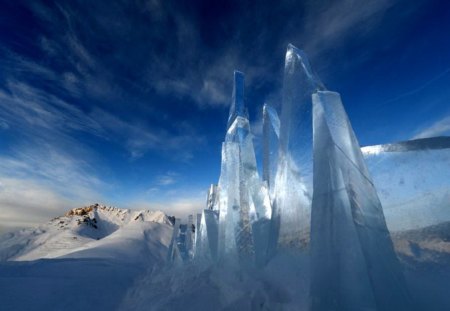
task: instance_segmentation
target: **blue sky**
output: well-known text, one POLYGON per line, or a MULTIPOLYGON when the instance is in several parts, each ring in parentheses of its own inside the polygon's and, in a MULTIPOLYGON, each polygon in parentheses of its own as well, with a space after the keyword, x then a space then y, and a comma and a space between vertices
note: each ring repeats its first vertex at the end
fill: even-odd
POLYGON ((162 0, 108 1, 4 1, 0 4, 0 227, 30 226, 61 214, 69 208, 98 201, 125 208, 151 208, 181 215, 203 207, 208 184, 218 181, 220 166, 220 146, 224 136, 231 94, 233 69, 238 69, 246 74, 246 98, 256 142, 261 137, 261 107, 265 101, 279 108, 285 48, 290 42, 307 52, 314 68, 329 90, 339 91, 361 145, 377 144, 414 138, 450 134, 450 5, 445 1, 356 1, 258 1, 166 1, 162 0))

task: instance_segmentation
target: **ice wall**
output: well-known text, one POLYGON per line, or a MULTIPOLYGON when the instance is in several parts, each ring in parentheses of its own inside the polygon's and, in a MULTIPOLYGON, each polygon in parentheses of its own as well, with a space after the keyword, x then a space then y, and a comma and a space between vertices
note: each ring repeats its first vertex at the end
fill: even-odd
POLYGON ((364 160, 357 140, 337 92, 319 91, 313 94, 314 188, 311 221, 311 270, 310 305, 312 310, 412 310, 413 306, 405 283, 400 264, 396 256, 385 220, 381 204, 364 160))
POLYGON ((388 227, 391 232, 422 228, 450 220, 450 137, 433 137, 383 145, 369 146, 361 148, 382 204, 388 227))

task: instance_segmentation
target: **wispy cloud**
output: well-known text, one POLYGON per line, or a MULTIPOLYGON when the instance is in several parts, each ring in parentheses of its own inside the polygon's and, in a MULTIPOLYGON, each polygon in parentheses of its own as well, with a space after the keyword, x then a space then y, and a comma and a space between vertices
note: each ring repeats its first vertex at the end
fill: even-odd
POLYGON ((0 156, 0 176, 6 176, 25 179, 33 179, 54 189, 59 193, 77 200, 85 201, 101 195, 97 192, 105 186, 99 177, 95 175, 93 166, 83 158, 79 158, 75 155, 64 151, 53 145, 42 141, 37 145, 30 145, 20 146, 13 149, 11 156, 0 156))
POLYGON ((305 48, 311 53, 316 53, 328 48, 339 43, 343 43, 353 36, 360 37, 365 35, 376 28, 381 21, 385 12, 396 3, 396 1, 382 0, 373 0, 362 2, 355 0, 345 0, 343 1, 337 1, 325 6, 320 4, 320 2, 313 1, 307 7, 305 32, 306 36, 305 48))
POLYGON ((425 138, 438 136, 449 135, 450 135, 450 115, 442 118, 436 121, 430 125, 426 127, 419 130, 418 131, 412 138, 413 139, 425 138))
POLYGON ((0 204, 1 208, 0 219, 0 225, 11 228, 18 227, 23 227, 35 225, 43 223, 54 217, 62 214, 71 208, 76 206, 78 202, 73 201, 63 197, 47 186, 43 185, 39 182, 31 179, 13 178, 7 178, 2 176, 0 179, 0 204))
POLYGON ((96 121, 85 114, 78 108, 70 104, 51 94, 31 86, 29 84, 10 79, 6 85, 6 90, 0 90, 0 99, 1 103, 0 116, 22 128, 25 130, 32 131, 34 135, 38 133, 37 128, 44 130, 50 131, 59 136, 63 133, 67 133, 71 131, 84 131, 98 135, 102 135, 102 128, 96 121))
POLYGON ((89 164, 61 150, 57 150, 51 145, 41 142, 40 146, 23 146, 15 149, 11 156, 0 156, 0 205, 2 209, 0 221, 3 225, 19 227, 26 225, 35 225, 62 214, 72 207, 103 199, 102 190, 107 186, 95 174, 89 164))
POLYGON ((168 172, 162 175, 158 176, 157 177, 155 180, 155 184, 158 186, 166 186, 176 184, 180 177, 180 175, 174 172, 170 171, 168 171, 168 172))
POLYGON ((9 129, 9 125, 5 120, 1 119, 0 120, 0 129, 5 130, 9 129))
MULTIPOLYGON (((131 158, 140 157, 148 151, 173 153, 181 160, 186 160, 191 156, 189 144, 197 145, 202 143, 202 136, 197 137, 194 130, 186 124, 177 124, 178 134, 170 134, 164 128, 152 130, 140 123, 128 122, 99 108, 94 108, 88 113, 52 94, 15 80, 9 80, 4 89, 0 89, 0 129, 9 130, 8 122, 14 124, 14 131, 18 132, 22 138, 15 143, 6 154, 0 156, 0 203, 3 212, 0 222, 8 222, 10 226, 17 226, 37 224, 49 218, 65 213, 68 208, 103 200, 110 187, 101 174, 104 169, 99 155, 91 148, 76 138, 79 133, 95 136, 99 139, 115 143, 129 151, 131 158)), ((158 177, 155 184, 159 187, 176 184, 179 175, 170 171, 158 177)))
POLYGON ((178 198, 171 201, 163 202, 156 202, 140 201, 132 202, 128 206, 129 208, 138 209, 160 210, 169 215, 175 215, 175 216, 183 219, 184 218, 191 214, 201 213, 204 208, 205 202, 202 198, 178 198))

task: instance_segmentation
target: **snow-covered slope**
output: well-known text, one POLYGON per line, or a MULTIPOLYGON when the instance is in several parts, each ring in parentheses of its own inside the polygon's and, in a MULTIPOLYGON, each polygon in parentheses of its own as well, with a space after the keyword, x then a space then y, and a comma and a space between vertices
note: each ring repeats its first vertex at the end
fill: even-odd
POLYGON ((71 210, 66 214, 36 228, 23 230, 3 235, 0 239, 0 292, 1 310, 62 310, 66 311, 85 310, 117 310, 127 292, 139 278, 144 276, 147 270, 157 270, 164 265, 173 230, 172 218, 159 211, 134 211, 97 205, 71 210))
POLYGON ((0 239, 0 260, 28 261, 44 258, 112 258, 124 260, 146 260, 150 258, 158 260, 165 258, 172 234, 172 219, 159 211, 134 211, 95 204, 90 206, 71 210, 66 215, 52 219, 49 223, 35 228, 21 230, 3 235, 0 239))

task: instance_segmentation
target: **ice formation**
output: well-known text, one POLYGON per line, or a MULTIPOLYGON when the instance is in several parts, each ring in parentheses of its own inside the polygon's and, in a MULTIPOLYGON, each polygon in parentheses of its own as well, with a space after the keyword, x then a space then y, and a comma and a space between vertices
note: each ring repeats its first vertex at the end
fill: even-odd
POLYGON ((287 49, 285 61, 283 91, 279 135, 279 146, 278 159, 275 178, 273 186, 273 220, 272 224, 270 253, 274 254, 277 248, 301 248, 305 246, 309 237, 309 233, 312 190, 312 126, 311 115, 312 107, 311 96, 313 92, 324 88, 321 82, 315 75, 304 52, 290 44, 287 49))
POLYGON ((366 166, 357 140, 337 92, 319 91, 313 94, 314 188, 311 222, 311 310, 411 310, 412 306, 400 265, 395 253, 378 195, 366 166))
POLYGON ((233 93, 225 137, 222 147, 221 169, 218 184, 211 186, 207 194, 206 208, 196 220, 190 219, 187 227, 180 225, 170 251, 171 259, 182 261, 194 254, 194 262, 217 264, 230 263, 239 267, 263 267, 280 253, 287 251, 286 255, 294 253, 310 257, 309 304, 311 310, 412 310, 413 306, 388 228, 394 231, 437 223, 436 217, 443 219, 450 195, 450 171, 445 169, 450 162, 450 138, 437 138, 361 148, 337 92, 327 91, 313 71, 305 54, 290 44, 287 50, 285 61, 283 94, 280 119, 276 110, 266 103, 263 108, 262 179, 259 175, 248 114, 244 99, 244 74, 235 70, 233 93), (419 214, 413 222, 416 226, 405 222, 406 209, 411 210, 411 199, 421 206, 417 210, 433 209, 435 216, 426 218, 419 214), (411 166, 419 167, 423 170, 411 170, 411 166))
POLYGON ((211 186, 207 196, 207 209, 204 210, 199 230, 199 246, 204 257, 233 262, 256 262, 261 264, 265 263, 271 214, 271 205, 267 183, 262 181, 258 173, 252 135, 248 118, 248 113, 244 101, 244 74, 235 70, 232 100, 225 139, 222 145, 222 156, 221 171, 218 186, 211 186), (213 222, 213 218, 218 220, 213 222))
POLYGON ((271 189, 273 182, 275 178, 276 168, 278 161, 279 135, 280 123, 278 115, 275 109, 271 106, 267 104, 264 104, 263 109, 263 180, 267 182, 269 189, 271 189))
POLYGON ((196 255, 196 259, 202 261, 207 260, 212 261, 217 259, 218 251, 218 212, 209 209, 205 209, 202 214, 199 229, 199 240, 197 246, 196 255))
POLYGON ((193 250, 194 256, 193 255, 194 259, 197 255, 198 250, 200 246, 200 226, 201 222, 202 214, 196 214, 195 231, 195 235, 194 248, 193 250))
POLYGON ((194 219, 193 215, 189 215, 188 218, 187 226, 186 231, 186 250, 188 258, 188 259, 192 259, 194 257, 195 237, 195 230, 194 219))
POLYGON ((217 185, 211 184, 209 191, 208 191, 206 208, 210 210, 218 210, 218 189, 217 185))
POLYGON ((180 220, 179 218, 175 219, 175 220, 172 238, 171 241, 168 251, 168 256, 167 260, 171 263, 182 259, 179 251, 178 249, 177 240, 179 233, 180 224, 180 220))

